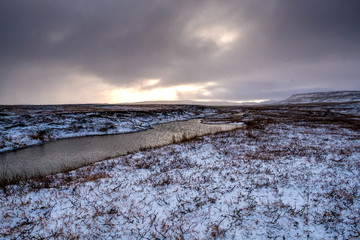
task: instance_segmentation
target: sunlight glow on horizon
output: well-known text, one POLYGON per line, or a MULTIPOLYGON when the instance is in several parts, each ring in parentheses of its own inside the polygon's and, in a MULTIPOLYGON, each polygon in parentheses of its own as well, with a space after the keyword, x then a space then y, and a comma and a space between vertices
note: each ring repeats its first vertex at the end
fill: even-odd
POLYGON ((260 99, 244 100, 241 101, 237 100, 223 100, 217 99, 219 100, 213 99, 195 99, 192 101, 203 102, 222 102, 238 104, 247 103, 261 103, 271 100, 269 99, 260 99))
MULTIPOLYGON (((168 87, 156 87, 149 89, 144 90, 139 87, 119 88, 112 90, 110 94, 111 102, 116 103, 128 103, 148 101, 171 101, 180 100, 179 95, 192 95, 201 94, 207 96, 211 95, 211 92, 206 88, 217 84, 210 82, 203 84, 187 84, 168 87)), ((145 85, 150 86, 158 84, 160 81, 160 79, 149 79, 145 81, 145 85)))
POLYGON ((114 85, 97 76, 84 74, 76 74, 71 76, 66 80, 67 84, 60 85, 56 94, 52 94, 52 100, 49 104, 65 104, 76 103, 80 104, 93 103, 123 104, 140 102, 163 101, 192 101, 205 103, 208 102, 222 102, 232 104, 240 104, 246 102, 260 103, 268 100, 266 99, 244 100, 237 100, 221 99, 215 98, 215 91, 221 90, 217 83, 213 82, 190 84, 183 84, 171 86, 161 86, 161 78, 149 78, 139 79, 136 85, 124 87, 114 85))

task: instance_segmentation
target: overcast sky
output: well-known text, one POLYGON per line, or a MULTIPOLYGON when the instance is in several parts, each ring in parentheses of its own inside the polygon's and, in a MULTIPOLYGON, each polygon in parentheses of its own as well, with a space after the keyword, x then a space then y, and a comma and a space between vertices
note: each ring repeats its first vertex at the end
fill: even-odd
POLYGON ((216 1, 206 0, 77 0, 0 0, 0 104, 104 103, 131 102, 139 101, 188 99, 241 101, 246 100, 285 98, 294 93, 336 90, 360 90, 360 0, 220 0, 216 1))

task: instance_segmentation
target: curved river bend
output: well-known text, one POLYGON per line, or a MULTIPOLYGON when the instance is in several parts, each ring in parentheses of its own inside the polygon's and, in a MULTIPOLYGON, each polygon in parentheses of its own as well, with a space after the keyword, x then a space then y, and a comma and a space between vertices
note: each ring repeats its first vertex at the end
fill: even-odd
POLYGON ((0 179, 6 179, 10 180, 16 177, 21 179, 36 176, 42 176, 63 171, 66 169, 75 169, 104 159, 117 157, 132 152, 137 151, 145 147, 153 147, 162 146, 181 141, 185 138, 190 138, 219 132, 232 130, 240 127, 239 125, 219 124, 214 125, 210 124, 202 124, 200 119, 193 120, 153 125, 153 128, 145 131, 125 134, 94 136, 64 139, 10 152, 0 153, 0 179))

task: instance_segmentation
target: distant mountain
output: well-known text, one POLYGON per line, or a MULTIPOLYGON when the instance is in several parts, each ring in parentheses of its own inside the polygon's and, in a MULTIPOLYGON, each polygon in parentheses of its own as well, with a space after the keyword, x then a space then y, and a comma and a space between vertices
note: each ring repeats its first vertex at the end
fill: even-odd
POLYGON ((283 104, 291 104, 312 103, 328 103, 343 102, 360 101, 360 91, 333 91, 329 92, 318 92, 310 93, 296 94, 284 100, 278 102, 278 103, 283 104))
POLYGON ((258 104, 255 102, 244 102, 238 103, 240 102, 224 101, 202 101, 184 100, 177 100, 173 101, 150 101, 138 102, 130 103, 136 105, 141 104, 139 105, 146 104, 158 104, 165 105, 163 104, 180 105, 196 105, 215 106, 230 106, 245 105, 258 104))

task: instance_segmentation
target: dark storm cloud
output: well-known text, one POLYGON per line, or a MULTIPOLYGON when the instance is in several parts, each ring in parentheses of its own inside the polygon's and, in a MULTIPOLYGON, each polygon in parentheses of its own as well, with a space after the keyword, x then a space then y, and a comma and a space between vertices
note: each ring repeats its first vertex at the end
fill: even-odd
MULTIPOLYGON (((128 0, 120 1, 74 1, 58 0, 53 1, 37 0, 31 1, 3 0, 0 4, 0 65, 0 103, 16 103, 23 102, 46 103, 49 97, 60 94, 58 89, 66 85, 71 86, 79 75, 92 76, 111 86, 131 86, 139 84, 142 79, 158 78, 162 80, 158 86, 173 86, 181 84, 217 83, 216 87, 209 87, 212 93, 209 97, 220 99, 239 99, 280 98, 296 92, 318 90, 359 89, 360 41, 360 1, 354 0, 341 1, 335 0, 299 0, 295 1, 279 0, 207 1, 128 0), (225 36, 228 30, 230 39, 220 40, 221 36, 225 36), (230 35, 235 34, 234 40, 230 35)), ((93 89, 84 85, 84 91, 88 90, 90 95, 93 89)))

